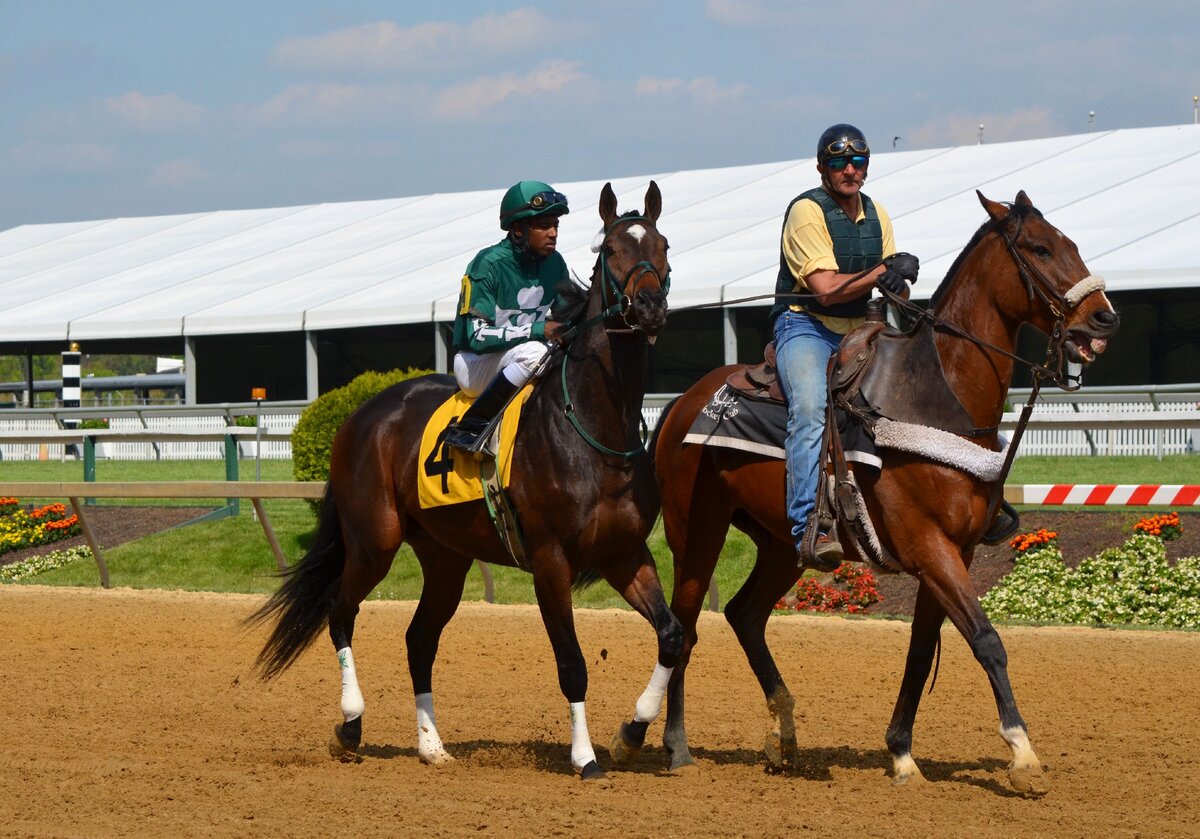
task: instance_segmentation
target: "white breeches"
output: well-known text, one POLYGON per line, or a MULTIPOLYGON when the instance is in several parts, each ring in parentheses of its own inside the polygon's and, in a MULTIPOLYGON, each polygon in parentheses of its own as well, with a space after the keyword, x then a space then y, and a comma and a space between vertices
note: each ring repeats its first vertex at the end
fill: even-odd
POLYGON ((501 371, 515 387, 521 387, 530 379, 544 358, 550 351, 550 345, 539 341, 529 341, 500 352, 480 354, 465 350, 458 352, 454 359, 454 374, 460 388, 470 397, 476 397, 501 371))

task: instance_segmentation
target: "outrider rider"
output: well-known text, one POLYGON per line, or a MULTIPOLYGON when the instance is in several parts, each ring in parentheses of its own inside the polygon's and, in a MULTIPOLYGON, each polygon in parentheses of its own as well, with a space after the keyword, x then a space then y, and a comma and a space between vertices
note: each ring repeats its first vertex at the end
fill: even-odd
POLYGON ((852 125, 838 123, 824 131, 817 144, 817 167, 822 184, 794 198, 786 210, 781 239, 777 293, 811 294, 792 303, 780 302, 771 310, 778 374, 788 405, 786 449, 787 477, 787 509, 800 562, 824 570, 834 570, 843 559, 843 548, 825 532, 818 533, 812 551, 804 550, 804 536, 814 511, 827 399, 826 371, 828 359, 845 334, 863 323, 871 290, 876 286, 907 298, 907 282, 916 281, 920 264, 914 255, 896 252, 891 221, 883 207, 861 192, 870 161, 870 149, 864 134, 852 125))
POLYGON ((509 188, 500 203, 500 228, 508 234, 503 240, 478 252, 463 275, 453 340, 457 352, 453 370, 460 389, 476 400, 447 433, 445 444, 469 452, 478 452, 487 440, 484 432, 514 394, 534 376, 558 335, 558 323, 546 320, 555 301, 559 284, 569 279, 567 264, 557 250, 559 217, 569 212, 567 197, 542 181, 523 180, 509 188))

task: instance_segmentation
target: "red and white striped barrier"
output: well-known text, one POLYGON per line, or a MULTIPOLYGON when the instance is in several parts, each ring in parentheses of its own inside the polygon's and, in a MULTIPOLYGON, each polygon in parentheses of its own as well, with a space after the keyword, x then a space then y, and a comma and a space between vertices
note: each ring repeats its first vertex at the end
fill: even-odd
POLYGON ((1109 506, 1200 506, 1200 485, 1103 485, 1070 484, 1066 485, 1008 485, 1004 496, 1012 503, 1030 505, 1084 505, 1109 506))

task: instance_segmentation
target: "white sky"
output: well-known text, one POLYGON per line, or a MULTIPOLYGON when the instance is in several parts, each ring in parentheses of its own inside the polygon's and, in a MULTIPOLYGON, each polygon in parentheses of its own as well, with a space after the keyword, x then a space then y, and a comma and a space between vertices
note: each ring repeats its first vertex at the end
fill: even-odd
POLYGON ((0 229, 31 223, 364 199, 506 186, 522 178, 569 181, 812 157, 817 135, 832 122, 855 122, 879 150, 973 144, 983 122, 985 143, 1086 132, 1090 110, 1099 129, 1190 123, 1200 84, 1200 1, 1044 0, 820 3, 798 0, 411 3, 334 0, 0 0, 0 229))

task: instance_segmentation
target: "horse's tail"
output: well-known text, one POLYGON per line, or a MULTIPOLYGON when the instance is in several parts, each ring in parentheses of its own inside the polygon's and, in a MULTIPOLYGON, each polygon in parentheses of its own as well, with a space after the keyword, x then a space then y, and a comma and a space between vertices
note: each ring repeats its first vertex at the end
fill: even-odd
POLYGON ((653 471, 658 439, 662 428, 671 409, 682 396, 676 396, 663 407, 659 415, 658 419, 647 443, 647 449, 650 459, 651 467, 653 471))
POLYGON ((328 486, 322 500, 319 524, 312 548, 300 561, 283 573, 284 582, 262 607, 247 619, 246 624, 255 625, 273 617, 277 618, 274 628, 256 660, 256 666, 264 679, 274 678, 293 663, 311 643, 328 622, 328 611, 334 587, 342 575, 345 563, 345 550, 337 509, 328 486))

